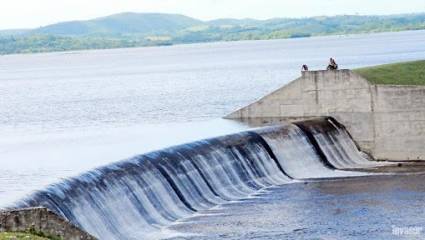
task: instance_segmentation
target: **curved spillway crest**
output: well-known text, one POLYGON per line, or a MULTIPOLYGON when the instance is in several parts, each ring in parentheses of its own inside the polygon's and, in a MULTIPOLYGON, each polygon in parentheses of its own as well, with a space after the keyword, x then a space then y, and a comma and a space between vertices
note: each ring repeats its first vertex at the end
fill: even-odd
POLYGON ((267 187, 289 183, 292 178, 309 178, 347 176, 351 173, 334 170, 338 168, 345 168, 366 160, 358 159, 359 152, 346 131, 330 119, 322 119, 315 122, 266 128, 187 144, 139 156, 90 171, 77 177, 52 185, 46 189, 32 194, 12 207, 19 208, 41 206, 48 208, 100 239, 138 239, 155 238, 155 233, 179 219, 190 216, 194 213, 226 202, 245 198, 267 187))
POLYGON ((386 165, 386 163, 378 163, 378 162, 369 160, 367 155, 360 151, 356 145, 348 132, 343 125, 342 125, 333 118, 325 118, 323 119, 313 120, 296 123, 296 125, 300 127, 311 140, 318 150, 329 163, 338 169, 354 169, 376 167, 386 165))
POLYGON ((142 239, 148 237, 150 233, 179 219, 188 216, 197 211, 207 209, 227 201, 245 198, 263 188, 286 183, 290 181, 289 177, 285 175, 271 151, 264 141, 257 133, 247 132, 234 135, 213 139, 201 141, 140 156, 108 166, 97 169, 77 177, 52 186, 31 196, 19 203, 17 207, 42 206, 49 208, 100 239, 142 239))
POLYGON ((330 177, 347 176, 348 174, 344 172, 335 171, 335 167, 322 157, 308 138, 300 128, 295 125, 290 124, 285 126, 279 126, 261 129, 257 131, 266 141, 276 155, 278 160, 281 165, 289 175, 297 179, 318 178, 330 177))

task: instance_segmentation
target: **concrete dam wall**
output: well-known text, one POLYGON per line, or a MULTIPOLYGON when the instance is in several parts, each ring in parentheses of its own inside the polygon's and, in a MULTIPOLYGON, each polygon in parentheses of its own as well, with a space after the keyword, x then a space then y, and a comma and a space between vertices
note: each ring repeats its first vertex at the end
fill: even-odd
MULTIPOLYGON (((361 153, 344 127, 330 117, 263 128, 231 135, 194 142, 138 156, 89 171, 78 176, 52 185, 43 190, 38 191, 10 206, 5 213, 13 216, 14 221, 0 221, 0 229, 26 229, 18 224, 40 217, 26 217, 25 209, 40 207, 46 208, 73 225, 101 240, 151 239, 161 238, 170 234, 165 229, 177 221, 218 205, 244 199, 267 188, 297 182, 293 179, 306 179, 329 178, 366 175, 361 169, 378 167, 384 164, 368 160, 366 155, 361 153)), ((58 232, 54 229, 42 228, 48 232, 58 232)))
POLYGON ((307 119, 323 116, 332 116, 345 126, 362 149, 372 155, 377 159, 386 160, 425 160, 425 86, 374 85, 359 75, 349 70, 340 70, 338 71, 313 71, 303 72, 301 77, 250 105, 230 114, 225 118, 255 121, 260 119, 264 122, 280 120, 307 119))

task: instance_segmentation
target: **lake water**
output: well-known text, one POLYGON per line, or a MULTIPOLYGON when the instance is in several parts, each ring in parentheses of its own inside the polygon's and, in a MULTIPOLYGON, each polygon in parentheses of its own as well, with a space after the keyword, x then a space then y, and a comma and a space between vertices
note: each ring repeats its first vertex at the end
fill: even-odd
POLYGON ((87 51, 25 55, 0 56, 0 206, 60 178, 74 175, 82 171, 148 151, 194 140, 239 131, 249 127, 240 123, 219 118, 253 101, 298 77, 301 65, 308 64, 311 69, 325 69, 329 57, 334 57, 342 68, 349 68, 425 58, 425 31, 407 32, 281 40, 198 44, 164 47, 87 51))

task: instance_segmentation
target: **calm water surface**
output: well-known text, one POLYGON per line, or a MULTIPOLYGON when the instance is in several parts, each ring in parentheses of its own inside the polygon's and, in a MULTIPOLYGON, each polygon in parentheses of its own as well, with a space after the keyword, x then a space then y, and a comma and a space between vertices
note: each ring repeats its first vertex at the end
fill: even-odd
POLYGON ((100 165, 166 146, 242 130, 248 128, 240 123, 218 119, 224 115, 251 102, 298 77, 301 64, 308 64, 311 69, 324 69, 329 57, 335 57, 341 67, 348 68, 425 58, 425 31, 281 40, 199 44, 162 47, 22 55, 0 56, 0 206, 30 191, 57 180, 100 165))

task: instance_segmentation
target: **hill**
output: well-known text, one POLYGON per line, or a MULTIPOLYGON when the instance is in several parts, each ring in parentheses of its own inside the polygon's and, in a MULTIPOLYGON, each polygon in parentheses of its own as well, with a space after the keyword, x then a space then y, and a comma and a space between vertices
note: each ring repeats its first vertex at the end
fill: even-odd
POLYGON ((380 84, 403 85, 425 85, 425 60, 420 61, 406 62, 401 63, 389 64, 371 67, 356 69, 354 71, 367 79, 371 82, 375 84, 380 84))
POLYGON ((16 30, 0 31, 0 54, 25 53, 76 50, 168 45, 201 42, 278 39, 330 35, 397 31, 425 29, 425 14, 392 15, 386 16, 354 16, 350 15, 327 17, 316 17, 296 19, 280 18, 266 20, 244 19, 220 19, 209 21, 203 21, 182 15, 174 14, 144 13, 123 13, 84 21, 73 21, 54 24, 31 30, 16 30))
POLYGON ((6 30, 0 30, 0 37, 5 36, 17 36, 25 34, 29 32, 30 31, 32 30, 29 29, 10 29, 6 30))
POLYGON ((36 34, 45 34, 71 36, 80 35, 86 35, 103 34, 107 35, 126 34, 141 34, 145 35, 152 34, 167 34, 180 31, 180 30, 197 25, 202 24, 201 21, 188 17, 182 15, 172 14, 140 13, 123 13, 109 16, 86 21, 77 21, 65 22, 42 27, 33 31, 36 34))

